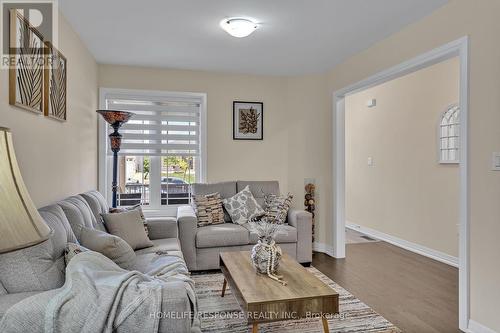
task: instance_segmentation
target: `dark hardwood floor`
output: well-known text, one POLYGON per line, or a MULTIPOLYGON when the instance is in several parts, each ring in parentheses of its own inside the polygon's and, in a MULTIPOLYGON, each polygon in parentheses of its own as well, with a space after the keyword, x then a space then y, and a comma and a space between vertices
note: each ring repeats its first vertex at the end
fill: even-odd
POLYGON ((384 242, 348 244, 346 250, 346 259, 335 259, 321 253, 314 253, 312 265, 329 277, 397 326, 404 332, 413 333, 436 333, 461 332, 458 328, 458 269, 408 251, 384 242))

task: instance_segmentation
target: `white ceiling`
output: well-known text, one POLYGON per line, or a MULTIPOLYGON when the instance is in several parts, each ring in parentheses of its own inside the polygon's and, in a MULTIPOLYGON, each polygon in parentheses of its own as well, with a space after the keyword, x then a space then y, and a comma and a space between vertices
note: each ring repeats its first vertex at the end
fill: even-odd
POLYGON ((273 75, 296 75, 322 72, 332 68, 350 56, 425 16, 444 4, 449 0, 60 0, 60 6, 64 15, 79 34, 99 63, 119 64, 273 75), (247 38, 239 39, 230 36, 219 27, 219 20, 232 16, 245 16, 255 18, 261 23, 261 27, 247 38))

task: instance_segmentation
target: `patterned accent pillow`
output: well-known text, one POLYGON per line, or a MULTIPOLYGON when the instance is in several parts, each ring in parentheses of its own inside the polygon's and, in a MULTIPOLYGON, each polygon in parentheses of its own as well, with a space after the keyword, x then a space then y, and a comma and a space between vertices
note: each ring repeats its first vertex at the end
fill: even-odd
POLYGON ((265 195, 265 207, 266 215, 273 223, 282 224, 286 222, 288 211, 292 203, 293 195, 289 193, 287 196, 271 194, 265 195))
POLYGON ((222 202, 220 195, 218 192, 210 194, 204 195, 195 195, 193 198, 193 205, 197 216, 198 222, 198 227, 201 227, 214 224, 219 224, 224 223, 224 214, 222 202))
POLYGON ((224 207, 230 216, 233 222, 241 225, 246 223, 256 216, 260 216, 265 214, 265 212, 259 204, 258 204, 250 190, 248 184, 244 189, 232 197, 223 200, 224 207))
MULTIPOLYGON (((130 207, 118 208, 111 208, 109 209, 109 213, 120 213, 135 210, 139 211, 146 234, 149 238, 149 231, 147 225, 147 221, 145 217, 142 208, 143 207, 139 204, 130 207)), ((102 216, 101 219, 102 221, 102 216)))
POLYGON ((90 250, 78 244, 69 242, 66 246, 65 251, 65 260, 66 266, 67 266, 72 258, 76 255, 83 252, 89 251, 90 250))

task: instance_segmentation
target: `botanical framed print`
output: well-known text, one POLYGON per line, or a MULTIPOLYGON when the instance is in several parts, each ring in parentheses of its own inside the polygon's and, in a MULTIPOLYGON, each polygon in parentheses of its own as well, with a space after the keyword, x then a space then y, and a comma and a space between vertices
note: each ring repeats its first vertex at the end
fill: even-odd
POLYGON ((233 101, 233 140, 263 140, 263 102, 253 102, 233 101))
POLYGON ((62 121, 67 120, 67 105, 66 101, 67 79, 67 60, 62 53, 55 48, 50 42, 45 42, 47 56, 45 70, 44 81, 44 115, 62 121))
POLYGON ((10 48, 10 53, 13 54, 13 63, 9 69, 9 104, 17 106, 38 113, 43 113, 44 58, 44 47, 43 36, 34 28, 29 23, 16 9, 10 9, 10 34, 9 38, 10 48))

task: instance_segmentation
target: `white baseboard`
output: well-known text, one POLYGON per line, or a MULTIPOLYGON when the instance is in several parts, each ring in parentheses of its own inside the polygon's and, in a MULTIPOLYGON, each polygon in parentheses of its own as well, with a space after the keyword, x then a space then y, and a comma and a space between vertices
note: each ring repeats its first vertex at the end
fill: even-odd
POLYGON ((470 319, 469 321, 468 328, 468 333, 497 333, 497 332, 475 321, 470 319))
POLYGON ((329 255, 333 257, 333 247, 324 243, 314 242, 313 245, 313 251, 324 253, 329 255))
POLYGON ((455 267, 459 266, 458 258, 436 250, 414 243, 392 236, 370 228, 365 227, 346 221, 346 227, 353 230, 360 232, 369 236, 386 242, 405 249, 418 254, 425 256, 438 261, 455 267))

